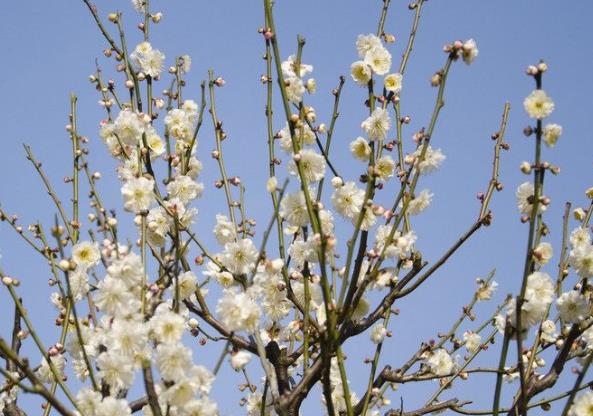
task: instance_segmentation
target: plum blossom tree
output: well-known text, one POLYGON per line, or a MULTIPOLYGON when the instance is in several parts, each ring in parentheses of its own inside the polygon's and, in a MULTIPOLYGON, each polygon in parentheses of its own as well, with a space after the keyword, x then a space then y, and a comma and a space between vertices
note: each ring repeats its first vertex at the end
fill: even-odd
MULTIPOLYGON (((546 121, 554 112, 554 102, 541 86, 548 69, 544 61, 528 67, 527 75, 535 81, 535 90, 525 98, 524 109, 533 122, 523 132, 534 141, 534 160, 520 164, 522 173, 534 176, 516 189, 517 207, 528 232, 520 292, 492 308, 490 315, 477 320, 474 305, 493 299, 495 272, 478 281, 470 300, 445 332, 425 343, 407 360, 379 367, 399 300, 413 296, 475 233, 494 222, 489 202, 502 187, 499 177, 500 157, 510 147, 504 139, 511 106, 505 103, 493 141, 492 172, 478 198, 481 206, 469 226, 436 260, 426 261, 421 245, 431 237, 415 232, 414 219, 430 206, 434 193, 419 186, 425 176, 438 170, 447 158, 433 140, 443 105, 448 76, 461 62, 470 65, 479 55, 475 40, 456 40, 444 45, 444 64, 429 80, 437 92, 428 124, 414 133, 409 147, 403 136, 410 119, 403 114, 400 94, 426 0, 417 0, 409 5, 415 17, 398 67, 388 47, 396 38, 384 30, 390 0, 383 0, 376 32, 357 36, 349 80, 367 90, 359 131, 349 146, 353 162, 349 171, 339 173, 332 161, 332 139, 346 77, 338 78, 329 125, 321 124, 307 98, 317 91, 313 65, 303 63, 306 41, 299 36, 295 54, 282 56, 274 18, 273 0, 263 0, 262 44, 265 49, 263 84, 266 90, 265 120, 268 144, 266 190, 271 200, 268 223, 258 224, 248 216, 244 184, 224 162, 226 131, 217 110, 216 92, 226 84, 212 69, 200 86, 201 96, 188 99, 186 75, 192 68, 189 55, 168 58, 150 42, 150 28, 159 23, 163 14, 152 11, 149 0, 132 0, 141 22, 142 42, 129 46, 122 12, 104 15, 88 0, 83 0, 105 41, 107 65, 122 82, 120 88, 98 68, 90 78, 106 115, 96 131, 116 164, 123 210, 133 214, 137 236, 122 236, 116 211, 103 206, 99 184, 101 174, 92 170, 87 138, 78 131, 77 97, 72 95, 67 129, 72 145, 71 201, 61 201, 31 148, 25 147, 27 157, 43 183, 57 210, 55 225, 36 223, 25 230, 16 217, 0 209, 0 220, 46 261, 59 334, 47 345, 27 313, 28 301, 19 294, 20 279, 0 269, 2 284, 14 303, 11 338, 1 338, 0 413, 6 416, 27 415, 25 403, 30 394, 43 397, 43 415, 119 416, 132 414, 194 416, 219 415, 219 407, 210 394, 216 375, 226 360, 246 381, 233 390, 248 415, 300 415, 304 401, 316 402, 317 414, 415 416, 444 412, 471 415, 526 415, 534 408, 548 409, 554 402, 564 400, 561 415, 584 416, 593 414, 593 382, 585 379, 593 354, 590 278, 593 274, 593 248, 590 231, 591 207, 573 209, 566 203, 557 267, 549 264, 554 252, 545 218, 550 199, 544 192, 545 173, 557 175, 560 169, 543 159, 544 145, 553 149, 562 134, 562 127, 546 121), (199 181, 204 153, 196 148, 204 140, 215 144, 210 156, 215 161, 220 179, 213 185, 226 195, 213 231, 217 245, 209 248, 192 226, 198 221, 198 200, 208 189, 199 181), (368 361, 365 389, 354 391, 344 346, 351 341, 370 343, 376 353, 368 361), (396 385, 436 380, 438 386, 418 409, 389 406, 396 385), (491 404, 479 409, 457 386, 479 373, 491 374, 491 404), (196 340, 223 344, 221 358, 213 367, 195 352, 196 340), (540 398, 554 386, 571 361, 579 374, 569 388, 540 398), (92 212, 85 221, 80 217, 81 189, 87 189, 92 212), (30 361, 20 351, 25 342, 37 348, 38 356, 30 361), (502 386, 503 380, 517 380, 512 398, 502 386), (284 115, 280 126, 274 124, 273 106, 284 115), (201 130, 210 117, 215 137, 201 130), (154 92, 164 84, 162 96, 154 92), (282 163, 278 150, 289 160, 282 163)), ((593 187, 584 194, 593 201, 593 187)))

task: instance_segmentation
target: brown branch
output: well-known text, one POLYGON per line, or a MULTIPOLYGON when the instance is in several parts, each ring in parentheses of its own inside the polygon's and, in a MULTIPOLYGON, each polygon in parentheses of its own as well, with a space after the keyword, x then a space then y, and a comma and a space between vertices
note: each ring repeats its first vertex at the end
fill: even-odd
POLYGON ((471 403, 471 401, 465 401, 461 402, 457 399, 452 399, 445 401, 441 402, 431 405, 427 406, 408 412, 403 412, 399 410, 395 410, 393 409, 388 411, 384 416, 419 416, 443 410, 450 409, 458 408, 471 403))

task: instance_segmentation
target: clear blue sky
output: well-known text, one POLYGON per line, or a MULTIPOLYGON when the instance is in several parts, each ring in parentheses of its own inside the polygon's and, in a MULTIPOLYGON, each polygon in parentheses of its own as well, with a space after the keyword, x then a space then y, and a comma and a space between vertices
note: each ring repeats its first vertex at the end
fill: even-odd
MULTIPOLYGON (((490 173, 492 143, 489 135, 497 129, 504 102, 510 101, 512 107, 507 139, 512 151, 503 153, 501 166, 504 191, 495 195, 492 207, 495 218, 493 226, 483 230, 412 298, 399 305, 402 314, 392 322, 393 337, 387 344, 383 362, 399 366, 421 342, 448 328, 474 289, 474 279, 497 267, 498 300, 519 287, 527 228, 520 224, 514 196, 515 187, 526 179, 518 170, 519 162, 532 159, 532 142, 520 133, 528 120, 522 108, 522 100, 533 88, 533 81, 523 74, 526 66, 543 58, 551 69, 544 79, 544 87, 557 104, 550 121, 562 124, 565 132, 554 150, 545 149, 544 159, 562 167, 562 175, 546 177, 546 192, 553 200, 546 219, 552 230, 549 240, 559 252, 560 221, 565 200, 585 204, 583 190, 592 185, 593 143, 590 132, 593 55, 591 46, 593 5, 591 1, 561 2, 549 0, 500 1, 432 0, 425 5, 415 48, 404 81, 401 109, 413 119, 404 132, 409 147, 411 134, 428 123, 436 91, 427 82, 444 61, 443 43, 474 37, 481 52, 473 65, 455 64, 448 83, 444 109, 432 142, 448 156, 442 170, 421 182, 435 193, 434 204, 414 224, 419 236, 418 248, 432 261, 470 225, 480 209, 474 194, 485 190, 490 173)), ((101 53, 106 45, 82 1, 19 1, 4 4, 0 38, 4 58, 0 71, 2 142, 0 157, 0 204, 10 213, 18 213, 24 225, 40 220, 50 226, 55 211, 24 154, 21 143, 30 143, 60 194, 67 198, 69 188, 60 181, 70 173, 69 141, 63 127, 67 122, 70 90, 79 96, 79 131, 90 138, 93 168, 103 171, 105 178, 101 188, 106 206, 121 208, 119 192, 114 187, 113 163, 98 140, 98 122, 104 116, 97 104, 99 97, 87 80, 97 57, 108 74, 113 73, 101 53)), ((152 30, 152 44, 164 52, 170 65, 174 56, 188 53, 194 60, 185 97, 199 99, 199 82, 206 77, 208 67, 226 79, 228 85, 218 91, 218 110, 230 139, 224 143, 226 162, 231 175, 240 175, 247 188, 248 213, 265 225, 271 212, 264 186, 267 171, 264 110, 265 96, 259 77, 264 71, 263 42, 256 29, 262 25, 263 13, 261 1, 153 1, 152 10, 165 13, 162 22, 152 30)), ((357 59, 354 41, 359 33, 375 32, 382 1, 303 0, 296 2, 279 0, 276 7, 276 18, 283 57, 295 52, 297 33, 308 39, 302 61, 313 64, 319 92, 309 102, 316 107, 318 118, 330 122, 332 94, 340 74, 348 75, 350 63, 357 59)), ((43 261, 18 240, 6 225, 0 228, 1 265, 6 272, 22 279, 21 293, 47 345, 57 337, 49 302, 48 273, 43 261)), ((342 98, 341 115, 334 135, 334 163, 343 176, 355 179, 360 173, 348 157, 347 144, 361 133, 359 125, 365 116, 364 91, 348 79, 342 98)), ((200 141, 199 154, 206 166, 202 179, 207 185, 206 195, 198 204, 200 215, 196 228, 209 242, 215 213, 223 210, 222 193, 211 186, 217 175, 209 153, 214 146, 210 126, 200 141)), ((393 1, 385 28, 397 36, 397 42, 390 47, 397 64, 414 16, 402 1, 393 1)), ((118 8, 123 11, 132 46, 141 34, 132 27, 139 21, 128 1, 99 0, 97 4, 102 16, 118 8)), ((231 370, 224 369, 212 395, 220 400, 222 414, 238 414, 238 400, 228 401, 227 384, 242 382, 231 370)), ((350 376, 355 390, 361 395, 367 376, 359 358, 372 354, 371 343, 347 347, 354 366, 350 376)), ((464 396, 490 403, 491 391, 474 383, 463 385, 464 396)), ((407 411, 422 403, 425 389, 402 389, 407 411)), ((202 355, 198 346, 193 356, 212 361, 221 346, 215 346, 202 355)), ((0 316, 11 311, 5 291, 0 292, 0 316)), ((308 415, 319 414, 317 392, 306 407, 308 415)), ((23 397, 26 408, 34 409, 38 401, 23 397)), ((484 317, 494 308, 493 303, 477 310, 484 317)), ((282 128, 280 108, 276 106, 276 129, 282 128)), ((492 365, 498 361, 498 352, 490 352, 488 362, 492 365)), ((3 318, 0 333, 6 337, 9 327, 3 318)), ((134 239, 133 228, 127 228, 129 238, 134 239)), ((391 397, 399 405, 399 392, 391 397)))

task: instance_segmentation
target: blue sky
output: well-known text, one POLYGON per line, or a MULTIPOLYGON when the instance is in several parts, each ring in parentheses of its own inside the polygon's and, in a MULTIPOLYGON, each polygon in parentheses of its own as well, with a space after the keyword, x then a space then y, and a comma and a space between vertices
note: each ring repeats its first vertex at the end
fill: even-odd
MULTIPOLYGON (((384 361, 396 366, 405 360, 420 343, 447 329, 473 291, 475 278, 497 268, 498 301, 520 285, 527 227, 520 224, 513 191, 526 178, 518 170, 519 162, 532 159, 532 141, 520 133, 529 121, 522 108, 522 100, 534 88, 533 81, 524 75, 526 66, 544 58, 550 69, 544 78, 544 88, 557 104, 550 121, 561 124, 565 130, 556 149, 545 149, 544 159, 562 167, 560 176, 547 175, 545 193, 553 199, 546 220, 552 230, 549 239, 558 251, 561 235, 560 223, 564 202, 570 200, 578 206, 586 203, 583 190, 592 185, 593 143, 590 132, 593 54, 591 50, 593 3, 585 1, 566 3, 549 0, 500 1, 432 0, 425 5, 416 42, 404 81, 401 110, 413 120, 403 133, 409 150, 413 132, 427 125, 436 92, 429 84, 430 77, 446 60, 441 48, 446 42, 474 37, 481 52, 473 65, 455 64, 448 82, 444 108, 431 143, 448 155, 443 168, 420 183, 435 193, 433 205, 413 223, 419 236, 418 247, 429 261, 438 257, 473 221, 480 209, 475 194, 486 189, 491 167, 492 145, 490 134, 498 128, 504 102, 511 102, 511 115, 506 138, 512 149, 502 154, 501 177, 505 190, 496 194, 492 205, 494 225, 481 231, 446 266, 412 297, 399 304, 402 314, 393 321, 394 336, 387 344, 384 361)), ((99 97, 87 80, 97 58, 108 75, 120 83, 102 52, 106 45, 82 1, 48 2, 22 0, 4 5, 0 37, 5 62, 0 68, 2 147, 0 154, 0 203, 8 213, 17 213, 25 225, 39 220, 50 226, 55 211, 29 163, 25 160, 22 143, 30 144, 60 193, 66 199, 70 188, 61 182, 70 172, 70 143, 65 131, 71 90, 79 96, 79 131, 90 138, 91 163, 105 175, 100 187, 106 205, 122 211, 114 180, 114 164, 98 139, 98 122, 105 116, 97 104, 99 97)), ((164 52, 170 65, 174 56, 188 53, 194 61, 184 96, 199 100, 199 84, 211 67, 228 82, 218 93, 218 111, 230 138, 224 142, 225 160, 231 175, 240 175, 247 188, 248 214, 266 225, 271 211, 264 185, 266 177, 265 90, 258 79, 264 71, 263 42, 257 30, 264 20, 261 1, 210 2, 183 0, 167 1, 153 0, 151 9, 164 12, 163 21, 152 30, 152 44, 164 52)), ((276 23, 283 57, 295 52, 297 33, 308 39, 302 60, 313 65, 319 91, 308 102, 316 108, 318 119, 329 121, 333 99, 330 93, 342 73, 348 77, 342 97, 341 114, 335 131, 333 162, 341 174, 354 180, 363 170, 349 158, 347 144, 362 132, 359 124, 365 117, 365 92, 348 78, 350 63, 357 59, 354 43, 358 33, 375 32, 382 1, 302 0, 298 2, 278 1, 276 7, 276 23)), ((21 293, 47 344, 55 338, 45 263, 12 234, 7 225, 0 228, 1 268, 22 280, 21 293)), ((215 214, 224 210, 222 193, 212 187, 217 171, 209 155, 214 145, 210 125, 200 140, 198 154, 204 163, 205 198, 198 202, 200 213, 196 229, 209 243, 215 214)), ((397 65, 414 15, 403 2, 393 1, 385 28, 398 39, 390 48, 397 65)), ((130 45, 141 39, 134 27, 139 18, 127 1, 100 0, 96 2, 102 16, 117 9, 123 11, 130 45)), ((214 389, 214 398, 223 398, 226 384, 241 382, 232 370, 224 369, 214 389)), ((425 388, 405 388, 402 392, 408 410, 423 402, 425 388)), ((367 368, 353 363, 351 376, 356 391, 362 394, 367 368)), ((489 404, 491 391, 464 385, 464 395, 489 404)), ((347 345, 352 362, 373 352, 369 343, 363 347, 347 345)), ((221 402, 223 414, 238 414, 238 400, 221 402)), ((12 311, 4 290, 0 294, 0 315, 12 311)), ((221 347, 212 345, 203 355, 193 354, 211 361, 221 347)), ((317 414, 318 398, 315 392, 306 407, 311 414, 317 414)), ((276 106, 275 129, 283 127, 281 108, 276 106)), ((478 312, 485 318, 495 306, 483 304, 478 312)), ((491 350, 487 362, 497 364, 498 353, 491 350)), ((22 399, 32 409, 38 402, 32 398, 22 399)), ((9 327, 0 324, 0 334, 6 335, 9 327)), ((548 269, 555 275, 556 256, 548 269)), ((128 236, 134 240, 134 230, 128 226, 128 236)), ((162 81, 156 90, 161 90, 169 83, 162 81)), ((399 392, 391 397, 399 404, 399 392)))

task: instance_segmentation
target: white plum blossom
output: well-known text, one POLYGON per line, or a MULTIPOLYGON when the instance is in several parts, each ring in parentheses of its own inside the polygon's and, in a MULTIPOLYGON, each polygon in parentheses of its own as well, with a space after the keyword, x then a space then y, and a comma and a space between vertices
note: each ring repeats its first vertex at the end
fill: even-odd
POLYGON ((252 355, 245 351, 242 350, 231 353, 230 358, 230 362, 232 367, 235 371, 239 371, 245 367, 248 364, 252 357, 252 355))
MULTIPOLYGON (((531 215, 533 208, 534 197, 535 189, 533 184, 529 182, 524 182, 517 188, 516 195, 517 203, 520 213, 527 215, 531 215)), ((545 211, 547 207, 543 203, 538 203, 538 213, 541 213, 545 211)))
POLYGON ((426 363, 433 374, 439 376, 443 376, 451 374, 455 366, 455 364, 453 360, 446 350, 441 348, 432 352, 426 361, 426 363))
MULTIPOLYGON (((323 156, 309 149, 306 149, 299 152, 300 161, 299 162, 305 178, 309 182, 316 182, 321 180, 325 175, 326 164, 325 159, 323 156)), ((300 178, 297 166, 297 164, 294 159, 289 162, 288 169, 289 173, 300 178)))
POLYGON ((285 195, 281 201, 279 214, 283 218, 290 224, 297 227, 302 227, 309 224, 309 215, 307 210, 304 192, 301 190, 285 195))
POLYGON ((384 181, 393 176, 396 164, 392 157, 389 155, 384 155, 377 160, 376 159, 374 171, 378 178, 384 181))
POLYGON ((245 238, 246 239, 239 239, 238 241, 225 244, 225 249, 222 255, 221 260, 222 264, 232 273, 240 275, 247 274, 255 268, 255 263, 258 258, 259 254, 253 243, 253 241, 245 238))
POLYGON ((364 57, 364 61, 376 74, 380 75, 384 75, 390 71, 392 58, 390 53, 388 52, 386 48, 382 46, 376 46, 369 50, 364 57))
POLYGON ((132 363, 128 357, 116 352, 102 352, 97 358, 96 363, 99 370, 97 374, 100 380, 109 385, 113 392, 118 392, 127 389, 132 385, 134 378, 134 369, 132 363))
POLYGON ((361 137, 357 137, 355 140, 350 143, 350 150, 353 157, 357 159, 365 162, 369 160, 371 153, 371 148, 369 144, 365 139, 361 137))
POLYGON ((469 65, 473 62, 478 55, 479 51, 476 43, 474 39, 469 39, 463 43, 462 47, 460 51, 461 57, 466 64, 469 65))
MULTIPOLYGON (((46 358, 42 358, 40 367, 35 371, 35 374, 42 383, 47 384, 54 382, 55 378, 52 370, 46 358)), ((58 376, 63 377, 66 362, 64 357, 61 353, 56 355, 48 357, 58 376)))
POLYGON ((83 241, 76 244, 72 247, 72 257, 76 264, 81 267, 85 270, 98 264, 101 259, 100 254, 98 247, 98 243, 86 241, 83 241))
POLYGON ((124 208, 128 211, 138 213, 142 211, 148 210, 154 201, 154 180, 143 177, 132 178, 125 183, 121 189, 121 192, 124 199, 124 208))
POLYGON ((153 49, 151 44, 145 41, 137 45, 134 51, 130 55, 131 60, 135 65, 138 71, 140 71, 153 78, 158 78, 163 68, 165 57, 163 53, 156 49, 153 49))
POLYGON ((562 126, 551 123, 553 124, 548 124, 544 126, 542 130, 544 143, 549 147, 554 147, 556 144, 559 138, 562 134, 562 126))
POLYGON ((387 133, 391 126, 391 119, 386 109, 376 108, 368 118, 361 124, 361 128, 366 132, 368 137, 370 141, 379 140, 383 140, 387 137, 387 133))
POLYGON ((331 200, 336 211, 345 218, 353 219, 359 214, 362 208, 362 204, 364 203, 364 190, 358 188, 354 182, 350 181, 336 189, 332 195, 331 200))
POLYGON ((592 414, 591 411, 593 408, 593 391, 588 391, 578 397, 574 402, 574 404, 570 407, 569 416, 589 416, 592 414))
POLYGON ((553 249, 551 244, 547 242, 541 242, 533 251, 533 256, 534 260, 537 264, 544 265, 549 262, 553 255, 553 249))
POLYGON ((231 221, 225 215, 221 214, 216 214, 216 224, 213 232, 215 236, 218 243, 222 245, 232 242, 236 239, 237 235, 235 227, 231 221))
POLYGON ((118 317, 125 317, 134 314, 140 309, 141 303, 133 294, 122 280, 108 276, 103 280, 98 283, 94 298, 96 306, 103 312, 111 316, 118 317))
POLYGON ((402 88, 402 74, 398 73, 393 73, 388 75, 387 75, 384 80, 384 84, 385 90, 386 90, 395 94, 399 94, 402 88))
POLYGON ((244 330, 250 333, 255 331, 259 321, 261 311, 258 305, 245 293, 227 289, 219 300, 216 309, 217 314, 220 316, 222 321, 229 330, 233 331, 244 330))
POLYGON ((577 290, 572 290, 562 294, 557 300, 556 303, 561 319, 565 322, 572 323, 577 323, 589 315, 590 307, 586 297, 577 290))
POLYGON ((475 353, 480 348, 481 344, 481 336, 477 333, 470 331, 465 331, 463 335, 464 344, 466 349, 469 353, 475 353))
POLYGON ((369 52, 373 49, 378 47, 382 47, 382 43, 379 37, 374 34, 362 35, 363 34, 357 36, 356 45, 357 51, 360 58, 364 58, 367 54, 369 52))
POLYGON ((352 62, 350 70, 351 72, 351 77, 358 85, 363 86, 367 86, 372 76, 372 72, 370 67, 363 61, 357 61, 353 63, 352 62))
POLYGON ((161 344, 156 347, 156 356, 155 360, 157 368, 160 374, 165 380, 172 381, 177 381, 182 379, 185 375, 188 368, 191 368, 192 362, 192 353, 190 349, 178 343, 173 343, 169 344, 161 344))
POLYGON ((284 79, 286 95, 289 101, 297 104, 301 102, 305 89, 302 79, 295 76, 289 77, 284 79))
POLYGON ((428 189, 424 189, 409 202, 407 209, 407 213, 411 215, 417 215, 421 213, 431 204, 434 194, 429 191, 428 189))
POLYGON ((140 144, 142 136, 146 129, 146 126, 140 115, 135 113, 129 109, 123 109, 118 115, 114 122, 112 132, 115 136, 117 141, 124 145, 132 146, 136 146, 140 144))
POLYGON ((151 337, 160 343, 174 344, 180 341, 185 330, 185 319, 178 314, 171 311, 164 311, 154 315, 149 322, 151 337))
POLYGON ((193 179, 188 176, 181 175, 176 177, 175 179, 167 184, 167 191, 171 198, 178 198, 182 203, 186 204, 196 198, 200 197, 203 191, 204 186, 202 184, 196 183, 193 179))
POLYGON ((387 334, 387 330, 384 326, 383 324, 377 324, 371 328, 370 337, 371 341, 375 344, 378 344, 382 342, 387 334))
POLYGON ((551 98, 547 95, 545 91, 540 89, 538 89, 533 91, 530 95, 526 97, 523 104, 526 112, 532 118, 540 120, 548 116, 553 112, 555 105, 551 98))
POLYGON ((297 77, 297 76, 301 78, 306 75, 313 71, 313 66, 301 63, 297 74, 296 67, 297 64, 295 55, 290 55, 287 60, 282 62, 281 65, 282 72, 284 77, 297 77))
POLYGON ((446 156, 442 153, 441 149, 435 149, 430 146, 427 147, 425 151, 424 158, 420 160, 421 153, 424 146, 420 146, 412 155, 415 163, 415 167, 419 170, 420 173, 425 174, 433 172, 437 170, 441 165, 446 158, 446 156))

